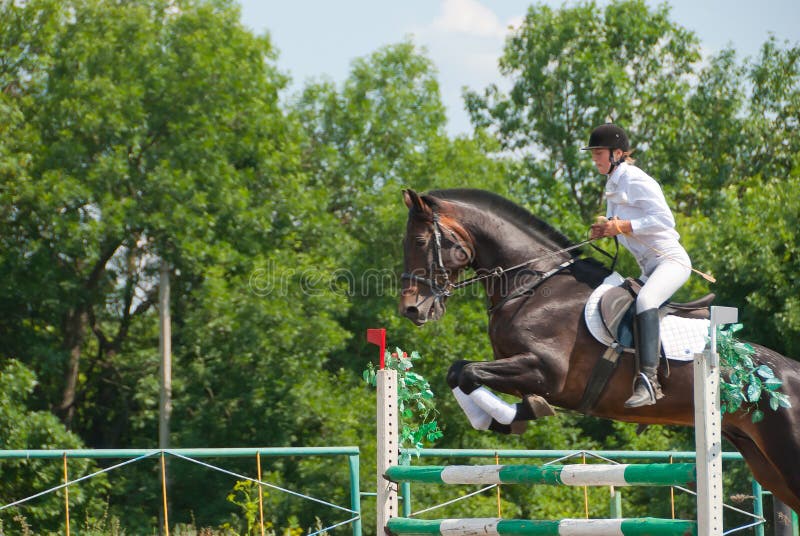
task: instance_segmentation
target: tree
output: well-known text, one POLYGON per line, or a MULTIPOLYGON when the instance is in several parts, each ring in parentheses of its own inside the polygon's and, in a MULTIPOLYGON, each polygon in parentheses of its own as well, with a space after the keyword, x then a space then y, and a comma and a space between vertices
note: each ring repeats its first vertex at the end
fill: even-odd
MULTIPOLYGON (((507 176, 504 162, 486 156, 486 148, 492 146, 491 140, 479 137, 450 140, 445 133, 445 117, 433 63, 409 42, 383 48, 354 62, 351 73, 340 90, 327 81, 309 84, 293 105, 294 112, 305 129, 307 137, 305 144, 306 168, 319 188, 331 193, 326 209, 338 219, 354 244, 348 255, 341 257, 340 270, 334 275, 352 305, 341 323, 354 335, 346 350, 332 357, 330 368, 345 366, 359 375, 364 366, 352 362, 352 354, 364 355, 366 348, 363 338, 364 327, 377 324, 393 326, 401 340, 411 333, 410 326, 396 320, 396 300, 401 282, 402 238, 407 212, 401 197, 402 188, 411 187, 421 190, 461 186, 480 187, 505 193, 507 176)), ((475 301, 470 307, 482 308, 481 301, 475 301)))
MULTIPOLYGON (((268 38, 255 37, 240 24, 238 8, 228 1, 41 2, 3 3, 4 42, 24 60, 3 64, 3 86, 16 88, 3 94, 2 109, 10 118, 7 128, 19 136, 0 142, 0 280, 0 329, 7 351, 34 369, 41 381, 33 406, 52 409, 92 447, 152 446, 156 436, 157 368, 157 271, 162 262, 170 267, 173 291, 175 384, 174 445, 291 444, 294 380, 321 366, 318 357, 341 347, 347 335, 332 317, 347 305, 335 295, 308 292, 296 283, 315 270, 329 270, 348 245, 327 213, 318 213, 321 192, 310 190, 300 164, 299 128, 280 110, 278 95, 286 80, 275 65, 275 55, 268 38), (261 277, 272 267, 292 267, 291 285, 284 290, 276 280, 261 277), (28 32, 28 21, 40 21, 49 32, 28 32), (275 427, 257 424, 274 415, 275 427)), ((149 485, 134 505, 125 505, 125 519, 144 527, 152 520, 146 502, 159 491, 149 485)), ((150 478, 147 469, 114 488, 121 496, 150 478)))
POLYGON ((668 5, 651 9, 641 0, 614 1, 603 8, 591 1, 555 10, 543 5, 532 6, 520 28, 508 39, 500 63, 501 73, 512 81, 512 88, 507 95, 492 85, 482 94, 467 91, 466 100, 475 127, 492 131, 503 148, 523 162, 515 187, 516 193, 542 215, 564 223, 562 227, 581 228, 596 215, 600 207, 602 182, 598 180, 589 160, 579 150, 593 127, 604 122, 609 115, 629 131, 638 153, 665 183, 674 182, 676 172, 670 164, 680 151, 679 127, 682 121, 683 96, 688 90, 693 67, 700 58, 697 37, 670 21, 668 5), (658 151, 651 151, 653 139, 662 144, 658 151))
MULTIPOLYGON (((32 410, 29 401, 37 383, 34 373, 16 359, 5 359, 0 374, 0 384, 4 385, 0 393, 0 426, 4 431, 0 443, 0 450, 21 450, 57 448, 82 448, 83 444, 79 437, 67 431, 57 418, 49 412, 32 410)), ((0 488, 0 502, 4 505, 24 499, 32 495, 31 483, 38 487, 37 491, 62 484, 64 477, 64 467, 60 460, 31 459, 21 460, 3 460, 0 470, 3 484, 0 488)), ((57 494, 53 494, 44 499, 33 500, 2 511, 0 518, 0 528, 12 529, 26 524, 42 534, 47 530, 56 530, 64 525, 63 499, 57 494)), ((70 487, 70 506, 74 520, 80 521, 100 518, 104 511, 105 503, 104 499, 109 493, 108 479, 103 474, 82 485, 70 487)), ((70 460, 68 469, 72 480, 97 470, 95 463, 87 460, 70 460)))
POLYGON ((800 349, 797 299, 799 266, 795 232, 799 210, 794 196, 800 174, 800 148, 795 132, 800 120, 800 47, 788 45, 782 50, 773 37, 762 46, 759 55, 738 66, 731 51, 725 51, 711 62, 689 102, 694 116, 700 120, 695 123, 696 143, 690 152, 688 189, 697 199, 688 222, 697 258, 718 275, 714 290, 720 297, 720 302, 740 307, 748 338, 795 357, 800 349))

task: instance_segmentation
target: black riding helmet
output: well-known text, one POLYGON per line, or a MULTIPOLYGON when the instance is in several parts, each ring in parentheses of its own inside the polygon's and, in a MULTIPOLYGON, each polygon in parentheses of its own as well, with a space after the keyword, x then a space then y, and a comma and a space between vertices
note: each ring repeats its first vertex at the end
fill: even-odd
POLYGON ((590 135, 588 145, 581 150, 590 150, 596 148, 620 149, 625 152, 629 151, 630 147, 628 138, 626 132, 620 127, 611 123, 606 123, 595 128, 590 135))
POLYGON ((608 148, 610 168, 609 173, 615 169, 619 164, 625 161, 624 154, 619 160, 615 160, 613 152, 618 148, 627 154, 630 148, 628 137, 624 130, 620 127, 611 123, 606 123, 597 127, 591 132, 588 145, 581 150, 589 150, 597 148, 608 148))

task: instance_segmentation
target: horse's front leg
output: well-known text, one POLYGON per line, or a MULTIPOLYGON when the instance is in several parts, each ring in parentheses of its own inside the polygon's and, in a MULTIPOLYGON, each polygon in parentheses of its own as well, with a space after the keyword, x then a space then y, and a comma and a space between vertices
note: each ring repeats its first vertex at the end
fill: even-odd
POLYGON ((473 428, 481 430, 489 429, 501 433, 521 433, 525 427, 517 425, 536 418, 555 414, 548 403, 538 394, 547 383, 544 371, 539 367, 540 359, 532 354, 520 354, 509 358, 490 362, 479 362, 459 361, 453 364, 448 372, 447 381, 457 401, 467 416, 473 428), (507 403, 486 388, 518 396, 524 401, 514 404, 507 403))

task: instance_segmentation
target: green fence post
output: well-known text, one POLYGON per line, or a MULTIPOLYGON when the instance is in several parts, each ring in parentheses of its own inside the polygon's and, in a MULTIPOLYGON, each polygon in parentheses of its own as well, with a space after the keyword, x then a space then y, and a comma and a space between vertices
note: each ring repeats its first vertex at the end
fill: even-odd
POLYGON ((401 485, 402 505, 403 515, 405 517, 410 517, 411 513, 411 484, 408 482, 402 482, 401 485))
POLYGON ((348 456, 349 469, 350 473, 350 483, 351 509, 357 513, 358 519, 353 524, 353 536, 361 536, 362 530, 361 510, 360 501, 361 497, 360 492, 360 465, 359 454, 348 456))
MULTIPOLYGON (((753 514, 764 520, 763 509, 763 490, 760 484, 754 479, 752 481, 752 492, 754 497, 753 510, 753 514)), ((754 527, 754 536, 764 536, 764 523, 762 520, 762 523, 754 527)))

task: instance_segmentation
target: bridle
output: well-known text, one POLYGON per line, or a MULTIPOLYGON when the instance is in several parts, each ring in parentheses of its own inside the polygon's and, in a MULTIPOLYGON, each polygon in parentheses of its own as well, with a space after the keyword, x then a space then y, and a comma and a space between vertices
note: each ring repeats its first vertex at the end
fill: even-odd
MULTIPOLYGON (((448 271, 444 265, 442 257, 442 243, 443 227, 440 222, 439 214, 434 212, 432 219, 433 233, 434 239, 433 243, 435 264, 431 265, 430 277, 424 277, 411 273, 402 273, 401 278, 405 280, 409 280, 423 284, 429 287, 433 293, 434 300, 438 300, 451 295, 453 291, 469 284, 464 281, 453 283, 450 279, 448 271), (437 274, 441 274, 444 283, 440 283, 437 274)), ((467 266, 473 261, 473 254, 463 246, 456 233, 451 229, 447 229, 453 238, 456 246, 466 254, 468 259, 467 266)))
MULTIPOLYGON (((405 272, 400 275, 402 279, 424 284, 431 289, 434 302, 441 300, 451 295, 453 291, 470 285, 482 280, 503 275, 529 266, 534 263, 572 251, 594 241, 589 239, 562 249, 548 252, 543 255, 525 261, 507 268, 497 267, 485 273, 476 275, 456 282, 451 281, 448 271, 444 264, 442 257, 442 236, 445 230, 449 231, 457 247, 467 254, 468 259, 466 266, 470 265, 474 259, 473 254, 463 245, 454 231, 441 225, 439 214, 435 211, 432 216, 434 261, 431 266, 429 278, 412 273, 405 272), (436 276, 441 273, 441 278, 436 276)), ((545 272, 532 270, 539 278, 533 284, 524 286, 522 291, 517 291, 505 297, 501 302, 501 305, 513 298, 529 292, 548 279, 568 267, 576 261, 578 257, 571 257, 554 268, 545 272)), ((490 311, 499 308, 496 304, 490 311)))

